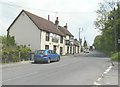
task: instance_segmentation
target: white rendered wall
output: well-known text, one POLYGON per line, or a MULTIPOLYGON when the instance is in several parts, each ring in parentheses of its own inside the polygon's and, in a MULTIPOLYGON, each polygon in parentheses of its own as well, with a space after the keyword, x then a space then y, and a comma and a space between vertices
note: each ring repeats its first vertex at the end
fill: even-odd
POLYGON ((16 43, 19 45, 24 45, 28 46, 30 43, 30 46, 33 51, 37 49, 40 49, 40 31, 37 27, 30 19, 27 15, 23 12, 16 21, 10 29, 9 33, 10 35, 15 37, 16 43))

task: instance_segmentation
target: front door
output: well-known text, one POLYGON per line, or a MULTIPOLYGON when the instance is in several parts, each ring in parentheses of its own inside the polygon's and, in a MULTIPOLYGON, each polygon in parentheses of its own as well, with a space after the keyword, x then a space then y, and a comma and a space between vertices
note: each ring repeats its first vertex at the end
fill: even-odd
POLYGON ((63 49, 64 48, 60 47, 60 55, 62 55, 63 51, 63 49))
POLYGON ((56 53, 56 45, 53 45, 53 49, 56 53))

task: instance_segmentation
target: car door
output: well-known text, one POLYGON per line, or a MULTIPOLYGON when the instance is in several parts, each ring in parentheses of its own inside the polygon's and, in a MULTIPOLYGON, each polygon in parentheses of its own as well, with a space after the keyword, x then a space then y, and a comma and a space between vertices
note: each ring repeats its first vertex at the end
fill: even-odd
POLYGON ((54 60, 57 61, 58 59, 58 53, 57 55, 56 51, 54 51, 54 60))
POLYGON ((56 53, 53 49, 52 51, 53 57, 53 61, 56 61, 57 58, 56 53))

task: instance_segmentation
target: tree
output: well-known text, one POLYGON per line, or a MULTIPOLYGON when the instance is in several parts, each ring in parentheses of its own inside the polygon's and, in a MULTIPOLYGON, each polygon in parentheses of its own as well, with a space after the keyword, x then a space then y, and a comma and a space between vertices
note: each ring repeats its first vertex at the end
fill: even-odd
POLYGON ((85 40, 83 44, 83 45, 86 50, 87 46, 87 41, 85 40))
POLYGON ((119 30, 120 24, 120 10, 119 8, 120 4, 112 4, 116 2, 108 2, 110 3, 106 2, 108 3, 104 2, 106 3, 101 4, 101 6, 99 10, 97 11, 98 15, 98 19, 97 17, 95 24, 97 29, 101 30, 101 35, 97 36, 96 37, 94 41, 95 47, 100 50, 108 53, 109 54, 112 52, 116 52, 116 46, 118 47, 119 45, 117 46, 117 40, 120 36, 120 30, 119 32, 120 28, 119 30), (116 6, 116 8, 113 7, 116 6))

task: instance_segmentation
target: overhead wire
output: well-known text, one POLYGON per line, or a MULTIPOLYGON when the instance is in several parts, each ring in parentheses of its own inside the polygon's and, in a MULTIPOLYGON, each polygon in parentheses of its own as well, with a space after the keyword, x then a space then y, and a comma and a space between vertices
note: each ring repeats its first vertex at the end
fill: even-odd
POLYGON ((45 12, 50 12, 56 14, 56 15, 60 13, 61 14, 79 14, 77 13, 84 14, 91 14, 96 13, 94 11, 92 12, 93 11, 89 12, 85 12, 73 11, 75 12, 71 11, 54 11, 42 9, 34 8, 26 7, 19 5, 17 5, 12 2, 1 2, 0 0, 0 4, 8 5, 14 7, 22 8, 26 9, 37 10, 45 12))

